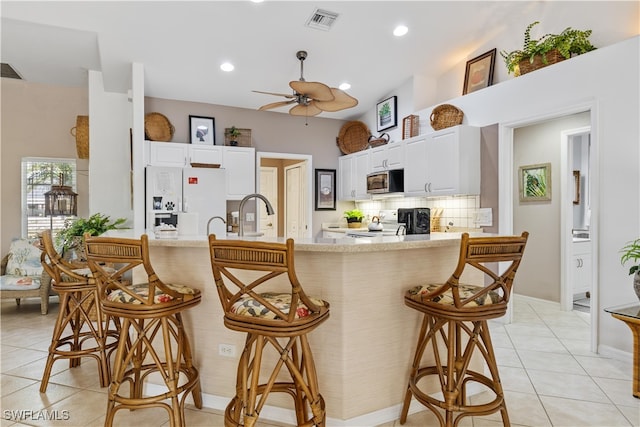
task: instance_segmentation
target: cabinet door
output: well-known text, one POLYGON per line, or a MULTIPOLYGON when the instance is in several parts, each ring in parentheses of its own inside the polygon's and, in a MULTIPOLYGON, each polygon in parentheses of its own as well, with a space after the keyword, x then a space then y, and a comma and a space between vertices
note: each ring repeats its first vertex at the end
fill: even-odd
POLYGON ((572 259, 573 275, 573 288, 572 292, 574 296, 577 294, 582 294, 591 291, 591 249, 590 242, 577 242, 573 244, 573 255, 572 259))
POLYGON ((370 161, 369 152, 363 151, 354 154, 355 168, 353 176, 353 186, 355 193, 355 198, 359 200, 368 199, 371 197, 367 194, 367 175, 370 171, 370 161))
POLYGON ((354 161, 352 155, 346 155, 339 158, 338 173, 338 182, 339 187, 338 196, 338 200, 355 200, 355 191, 352 184, 353 166, 354 161))
POLYGON ((255 193, 255 149, 252 147, 240 147, 224 146, 223 153, 223 163, 226 173, 227 200, 240 200, 247 195, 255 193))
POLYGON ((190 163, 194 163, 217 164, 222 165, 223 161, 223 146, 207 145, 189 145, 189 157, 190 163))
POLYGON ((427 136, 426 158, 425 161, 427 177, 427 191, 430 195, 437 196, 441 195, 454 194, 458 191, 459 185, 459 141, 455 132, 449 132, 445 133, 438 133, 427 136))
POLYGON ((388 144, 370 150, 370 158, 371 172, 375 172, 403 168, 404 162, 404 143, 395 143, 393 144, 388 144))
POLYGON ((149 142, 149 160, 148 164, 154 166, 181 167, 185 166, 188 158, 188 153, 189 145, 181 143, 157 142, 149 142))
POLYGON ((427 190, 427 172, 426 168, 427 150, 427 144, 426 137, 422 137, 406 141, 404 148, 404 183, 406 196, 422 196, 426 194, 427 190))

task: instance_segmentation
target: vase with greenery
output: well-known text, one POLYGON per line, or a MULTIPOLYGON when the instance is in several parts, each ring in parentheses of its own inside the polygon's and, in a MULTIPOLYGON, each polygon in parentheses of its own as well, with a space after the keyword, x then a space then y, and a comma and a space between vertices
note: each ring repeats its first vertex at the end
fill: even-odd
POLYGON ((344 217, 346 218, 349 228, 357 228, 361 227, 361 223, 363 218, 364 218, 364 214, 361 210, 357 209, 349 210, 344 212, 344 217))
POLYGON ((557 52, 558 59, 567 59, 575 55, 579 55, 596 49, 588 40, 593 30, 576 30, 568 27, 559 34, 546 34, 538 39, 531 39, 531 29, 540 22, 536 21, 528 25, 524 33, 524 41, 523 48, 511 52, 501 51, 500 53, 505 62, 509 73, 513 73, 517 76, 524 73, 519 68, 527 64, 522 61, 527 61, 531 64, 537 61, 541 62, 542 66, 548 65, 552 54, 557 52))
POLYGON ((234 126, 232 126, 232 127, 228 129, 227 135, 229 136, 230 140, 230 145, 235 146, 238 144, 237 139, 241 134, 240 130, 234 126))
POLYGON ((112 221, 109 216, 97 213, 87 218, 66 219, 63 228, 56 234, 56 243, 62 250, 63 256, 68 260, 80 262, 86 261, 83 254, 82 241, 83 236, 87 233, 93 236, 97 236, 102 234, 107 231, 115 229, 126 222, 126 218, 119 218, 112 221))
POLYGON ((638 298, 640 299, 640 238, 634 240, 627 243, 621 250, 621 264, 624 265, 629 262, 633 262, 629 270, 629 275, 634 275, 634 290, 638 298))

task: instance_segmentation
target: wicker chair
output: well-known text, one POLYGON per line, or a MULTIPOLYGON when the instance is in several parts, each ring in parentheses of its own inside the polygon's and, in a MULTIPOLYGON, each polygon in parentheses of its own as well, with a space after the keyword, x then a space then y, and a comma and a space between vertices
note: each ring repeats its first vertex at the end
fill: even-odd
POLYGON ((209 237, 211 260, 216 287, 224 312, 224 324, 228 329, 247 333, 244 349, 239 361, 235 396, 225 409, 225 426, 254 426, 269 394, 273 392, 284 392, 293 397, 298 426, 325 425, 326 414, 324 400, 319 392, 315 366, 307 335, 329 317, 329 303, 307 296, 297 278, 294 269, 294 244, 292 239, 287 239, 286 244, 236 240, 218 240, 212 233, 209 237), (259 385, 261 376, 261 366, 265 349, 269 344, 275 349, 275 365, 266 382, 259 385), (259 292, 257 288, 268 282, 272 285, 277 284, 286 292, 259 292), (280 381, 280 375, 284 365, 291 377, 290 381, 280 381))
POLYGON ((12 273, 7 275, 7 268, 11 255, 11 251, 1 259, 0 266, 0 276, 2 276, 3 285, 0 288, 0 299, 14 299, 19 307, 22 298, 40 298, 41 315, 46 315, 48 312, 50 292, 51 292, 51 278, 47 272, 43 270, 35 276, 29 276, 39 280, 39 286, 30 286, 25 289, 20 289, 20 286, 15 286, 11 284, 4 285, 5 279, 18 279, 22 276, 28 276, 26 274, 17 275, 12 273))
POLYGON ((198 369, 193 366, 191 346, 183 325, 182 312, 200 303, 201 299, 200 291, 163 283, 157 276, 150 263, 147 235, 142 235, 140 239, 93 237, 85 235, 85 250, 88 263, 98 287, 98 292, 104 315, 119 317, 122 323, 119 344, 116 353, 108 395, 108 402, 105 426, 111 426, 117 411, 124 408, 133 409, 161 407, 167 410, 171 427, 185 426, 184 409, 186 399, 190 393, 197 408, 202 408, 202 396, 198 369), (156 395, 143 396, 144 384, 151 374, 159 374, 166 386, 166 391, 156 395), (127 278, 138 266, 143 269, 148 281, 144 283, 131 283, 127 278), (154 338, 161 340, 161 349, 154 348, 154 338), (128 383, 130 387, 126 394, 121 386, 128 383), (112 265, 115 269, 108 269, 105 265, 112 265))
POLYGON ((53 364, 59 359, 69 359, 70 368, 80 366, 82 357, 94 358, 97 362, 101 387, 108 386, 110 377, 109 356, 117 347, 119 336, 119 321, 109 316, 103 316, 99 303, 95 281, 90 278, 89 268, 80 269, 64 260, 54 247, 51 233, 48 229, 42 235, 43 251, 41 261, 43 268, 53 278, 52 289, 59 294, 60 303, 58 315, 55 322, 47 359, 41 382, 40 392, 46 392, 53 364))
POLYGON ((458 264, 451 277, 443 284, 423 284, 410 289, 405 295, 405 305, 424 313, 400 420, 401 425, 405 423, 412 396, 434 413, 442 426, 455 426, 464 416, 485 415, 500 411, 504 426, 510 425, 487 321, 505 315, 515 275, 522 258, 529 234, 525 232, 520 236, 486 237, 470 238, 467 233, 463 233, 458 264), (473 405, 467 401, 466 392, 469 382, 478 383, 495 396, 491 402, 473 405), (492 282, 486 286, 458 283, 465 267, 477 268, 492 282), (434 375, 441 386, 442 400, 420 390, 418 384, 421 378, 434 375), (472 357, 479 352, 489 369, 490 377, 469 368, 472 357), (423 355, 428 347, 432 353, 433 366, 421 366, 423 355), (506 269, 499 275, 493 272, 487 263, 503 262, 506 269))

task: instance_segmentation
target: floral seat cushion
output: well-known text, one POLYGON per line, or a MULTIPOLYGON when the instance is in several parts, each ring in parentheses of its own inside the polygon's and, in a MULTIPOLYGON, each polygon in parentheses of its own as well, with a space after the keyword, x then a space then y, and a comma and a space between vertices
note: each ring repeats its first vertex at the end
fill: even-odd
POLYGON ((40 259, 42 252, 38 245, 39 240, 19 239, 12 241, 9 250, 9 254, 5 274, 15 276, 40 276, 43 271, 40 259))
MULTIPOLYGON (((419 285, 407 291, 407 296, 413 300, 420 303, 428 301, 434 302, 445 305, 455 305, 451 288, 441 294, 434 297, 427 296, 438 289, 443 284, 429 284, 427 285, 419 285)), ((503 299, 497 292, 492 291, 467 303, 464 307, 473 307, 491 305, 499 302, 503 299)), ((467 299, 484 288, 479 286, 463 284, 459 284, 458 287, 461 300, 467 299)))
MULTIPOLYGON (((257 300, 249 295, 245 295, 232 305, 231 312, 241 316, 256 317, 264 319, 277 319, 276 314, 257 300)), ((262 298, 286 314, 288 314, 291 306, 291 294, 287 293, 268 293, 259 294, 262 298)), ((295 317, 297 319, 307 317, 310 313, 308 307, 301 302, 299 302, 295 317)), ((326 304, 322 300, 311 297, 309 298, 318 306, 323 306, 326 304)))
MULTIPOLYGON (((107 296, 107 301, 131 304, 143 304, 139 300, 133 297, 123 290, 121 288, 113 291, 107 296)), ((144 299, 146 299, 149 295, 149 286, 146 282, 141 284, 136 284, 128 286, 127 288, 134 293, 144 299)), ((156 287, 154 298, 154 303, 165 303, 174 300, 173 297, 165 293, 160 289, 156 287)), ((188 287, 168 284, 164 285, 175 291, 182 294, 193 294, 195 293, 193 289, 188 287)))
POLYGON ((41 284, 40 277, 21 276, 13 275, 4 275, 0 277, 0 290, 5 291, 11 291, 16 290, 20 291, 29 290, 39 289, 41 284))

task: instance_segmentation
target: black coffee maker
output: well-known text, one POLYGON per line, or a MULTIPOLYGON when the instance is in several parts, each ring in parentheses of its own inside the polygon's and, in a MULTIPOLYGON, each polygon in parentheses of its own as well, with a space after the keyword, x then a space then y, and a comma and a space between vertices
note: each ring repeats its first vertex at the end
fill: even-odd
POLYGON ((403 223, 406 227, 406 234, 430 234, 430 208, 399 208, 398 210, 397 219, 398 223, 403 223))

